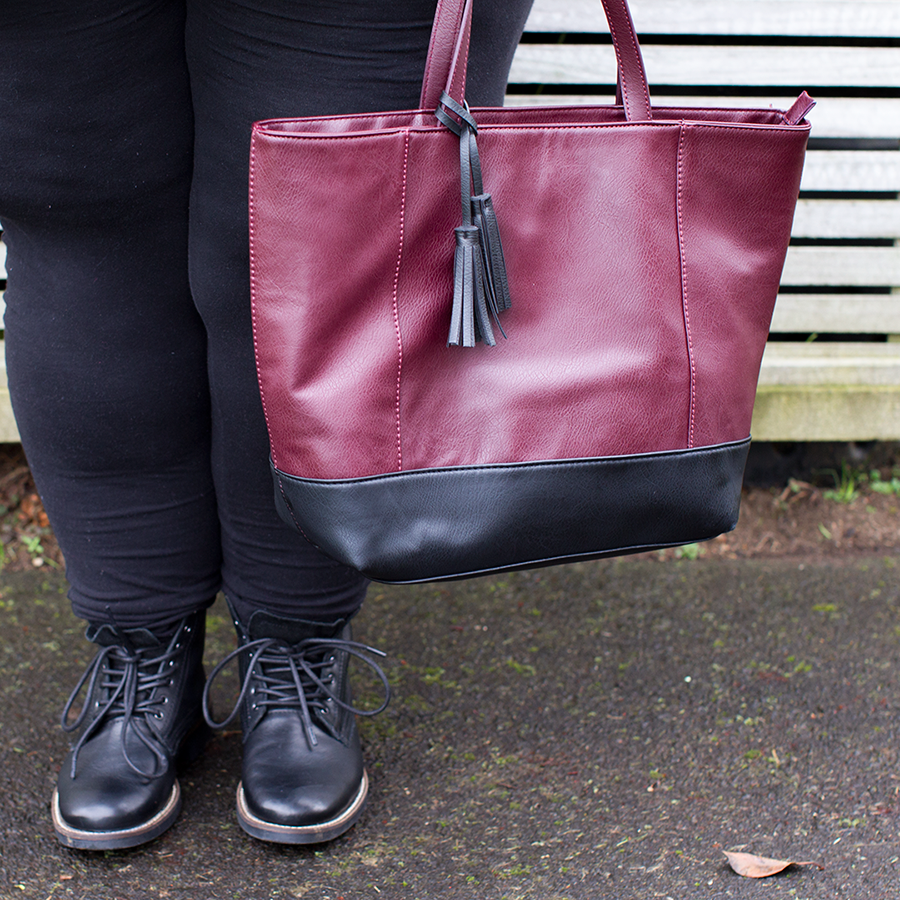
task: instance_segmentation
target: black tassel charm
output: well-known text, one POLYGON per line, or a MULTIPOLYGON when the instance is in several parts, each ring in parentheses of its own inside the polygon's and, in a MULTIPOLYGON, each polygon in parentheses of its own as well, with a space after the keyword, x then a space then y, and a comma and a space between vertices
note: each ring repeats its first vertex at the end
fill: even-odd
POLYGON ((454 293, 448 346, 474 347, 477 341, 482 341, 489 346, 495 346, 495 341, 488 311, 489 288, 480 237, 479 229, 473 225, 455 228, 456 244, 454 263, 454 293))
POLYGON ((448 346, 474 347, 479 341, 491 347, 496 344, 491 323, 492 317, 503 338, 507 336, 499 321, 499 314, 512 306, 506 268, 499 228, 491 197, 483 189, 481 169, 476 140, 477 126, 468 109, 444 94, 435 116, 460 138, 461 197, 462 201, 462 226, 455 229, 456 245, 454 260, 454 293, 448 346))

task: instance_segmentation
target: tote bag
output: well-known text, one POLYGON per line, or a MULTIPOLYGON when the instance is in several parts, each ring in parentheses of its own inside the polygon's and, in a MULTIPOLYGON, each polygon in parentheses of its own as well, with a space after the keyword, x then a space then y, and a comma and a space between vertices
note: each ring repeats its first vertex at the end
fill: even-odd
POLYGON ((626 0, 603 0, 617 56, 621 103, 595 106, 467 109, 465 83, 472 0, 441 0, 437 8, 419 110, 262 121, 253 127, 250 170, 250 221, 252 309, 259 382, 270 438, 276 503, 284 519, 330 556, 376 580, 395 582, 434 580, 639 551, 708 539, 735 527, 758 373, 787 247, 809 129, 806 94, 790 109, 687 109, 651 106, 641 55, 626 0))

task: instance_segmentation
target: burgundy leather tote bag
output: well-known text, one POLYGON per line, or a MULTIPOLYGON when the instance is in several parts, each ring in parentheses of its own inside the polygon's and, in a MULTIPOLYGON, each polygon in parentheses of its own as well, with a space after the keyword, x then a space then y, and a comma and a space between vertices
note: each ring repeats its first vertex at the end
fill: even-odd
POLYGON ((709 539, 735 527, 759 367, 791 230, 809 128, 805 93, 789 111, 651 107, 642 59, 626 0, 603 0, 618 60, 621 103, 603 106, 467 109, 465 80, 472 0, 440 0, 418 110, 259 122, 253 128, 250 173, 252 307, 259 380, 270 437, 276 501, 282 516, 328 555, 379 581, 400 582, 434 580, 632 552, 709 539))

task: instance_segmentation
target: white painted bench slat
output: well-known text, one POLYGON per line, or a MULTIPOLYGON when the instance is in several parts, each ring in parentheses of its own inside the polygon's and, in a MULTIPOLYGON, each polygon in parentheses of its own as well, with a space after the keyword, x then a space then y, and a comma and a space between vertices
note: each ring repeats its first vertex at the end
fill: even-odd
POLYGON ((812 200, 801 199, 798 203, 794 219, 792 234, 796 237, 838 239, 871 239, 900 238, 900 201, 812 200))
MULTIPOLYGON (((900 84, 900 47, 813 47, 809 46, 775 47, 707 45, 695 46, 649 44, 642 47, 652 99, 654 87, 661 85, 729 85, 767 86, 794 85, 802 88, 833 83, 836 71, 840 73, 842 83, 867 88, 892 88, 900 84)), ((510 77, 513 82, 551 84, 613 84, 616 76, 615 56, 612 46, 522 44, 516 53, 510 77)))
POLYGON ((900 249, 893 247, 822 246, 791 246, 788 251, 781 283, 790 286, 812 286, 817 285, 858 287, 900 285, 900 249))
POLYGON ((766 345, 765 356, 766 365, 760 376, 760 384, 796 385, 807 384, 839 385, 846 384, 890 386, 900 381, 900 343, 873 344, 869 343, 796 344, 771 342, 766 345), (821 367, 823 359, 842 363, 840 367, 821 367))
POLYGON ((900 294, 873 295, 859 294, 789 294, 781 293, 778 297, 770 331, 774 334, 782 333, 813 334, 825 333, 868 334, 900 333, 900 294))
MULTIPOLYGON (((774 35, 864 37, 896 37, 900 32, 900 8, 895 0, 723 0, 629 0, 635 25, 639 34, 675 34, 774 35)), ((536 0, 526 27, 530 31, 579 32, 608 32, 600 0, 536 0)))
POLYGON ((765 351, 751 428, 754 439, 776 441, 897 440, 900 422, 900 343, 876 344, 795 344, 768 342, 765 351))
POLYGON ((751 425, 751 434, 755 441, 791 442, 822 441, 894 441, 898 439, 898 424, 900 420, 900 392, 895 385, 850 385, 840 383, 833 385, 761 385, 758 390, 751 425))
POLYGON ((800 190, 820 190, 853 192, 858 191, 886 191, 895 192, 900 190, 900 151, 820 151, 812 150, 807 153, 800 190))
POLYGON ((17 443, 19 439, 17 427, 13 416, 7 383, 5 361, 4 342, 0 339, 0 442, 17 443))

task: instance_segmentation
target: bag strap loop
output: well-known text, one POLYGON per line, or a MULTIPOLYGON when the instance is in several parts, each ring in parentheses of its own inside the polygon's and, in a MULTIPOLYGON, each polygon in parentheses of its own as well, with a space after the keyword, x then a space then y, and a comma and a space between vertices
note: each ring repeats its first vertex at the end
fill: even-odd
MULTIPOLYGON (((473 0, 438 0, 423 80, 420 109, 436 110, 443 92, 461 105, 465 105, 465 88, 471 26, 473 0)), ((627 121, 650 121, 652 117, 651 106, 644 65, 627 0, 602 0, 616 55, 618 71, 618 82, 627 121)))

